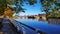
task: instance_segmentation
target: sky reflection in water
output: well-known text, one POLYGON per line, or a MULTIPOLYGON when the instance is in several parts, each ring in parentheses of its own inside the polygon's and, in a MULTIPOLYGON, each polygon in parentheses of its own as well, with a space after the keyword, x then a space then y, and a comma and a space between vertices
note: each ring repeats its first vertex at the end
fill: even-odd
POLYGON ((39 29, 44 32, 45 32, 49 34, 60 34, 60 25, 53 24, 49 24, 48 21, 41 21, 33 19, 16 19, 16 20, 21 22, 32 27, 39 29))

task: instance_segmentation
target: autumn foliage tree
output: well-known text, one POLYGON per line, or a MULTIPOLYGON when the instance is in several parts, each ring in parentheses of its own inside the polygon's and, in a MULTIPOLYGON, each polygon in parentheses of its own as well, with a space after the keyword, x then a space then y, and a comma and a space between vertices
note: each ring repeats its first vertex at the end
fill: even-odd
POLYGON ((7 16, 12 17, 13 15, 13 11, 12 7, 10 7, 8 6, 4 11, 4 16, 7 16))
MULTIPOLYGON (((24 6, 24 3, 31 5, 35 5, 33 4, 37 3, 37 0, 0 0, 0 14, 2 15, 3 14, 5 9, 7 8, 7 4, 11 5, 15 5, 17 7, 12 8, 14 9, 13 13, 18 13, 22 11, 23 12, 25 12, 25 8, 21 7, 24 6)), ((46 16, 48 16, 49 12, 52 12, 52 16, 54 12, 55 17, 56 15, 55 16, 56 12, 59 13, 60 11, 60 0, 40 0, 40 2, 42 6, 43 11, 47 12, 46 13, 46 16)))
MULTIPOLYGON (((4 12, 7 7, 8 3, 9 5, 13 5, 17 6, 13 8, 14 10, 13 14, 14 13, 18 13, 22 11, 22 12, 26 12, 24 10, 26 9, 22 8, 24 2, 26 2, 27 5, 28 4, 32 5, 38 1, 34 0, 0 0, 0 15, 3 15, 4 12), (27 2, 28 2, 29 3, 27 3, 27 2)), ((8 13, 9 13, 9 12, 8 11, 8 13)))

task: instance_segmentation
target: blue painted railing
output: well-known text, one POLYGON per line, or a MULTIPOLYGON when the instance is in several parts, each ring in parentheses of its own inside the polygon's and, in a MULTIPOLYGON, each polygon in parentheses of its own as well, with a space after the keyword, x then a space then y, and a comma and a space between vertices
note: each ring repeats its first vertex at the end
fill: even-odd
POLYGON ((12 22, 17 29, 19 31, 23 33, 23 34, 27 34, 26 33, 24 30, 24 26, 29 28, 36 32, 38 34, 48 34, 44 32, 43 32, 38 29, 36 29, 32 27, 27 25, 15 20, 12 21, 12 22))

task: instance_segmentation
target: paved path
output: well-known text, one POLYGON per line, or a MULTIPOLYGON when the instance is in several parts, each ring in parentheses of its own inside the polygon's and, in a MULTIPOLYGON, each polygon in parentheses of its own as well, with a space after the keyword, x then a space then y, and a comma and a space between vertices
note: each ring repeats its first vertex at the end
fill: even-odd
POLYGON ((2 33, 3 34, 21 34, 19 33, 15 30, 13 29, 16 29, 12 27, 14 26, 12 26, 10 21, 7 19, 3 18, 2 24, 3 26, 0 30, 0 34, 2 33))

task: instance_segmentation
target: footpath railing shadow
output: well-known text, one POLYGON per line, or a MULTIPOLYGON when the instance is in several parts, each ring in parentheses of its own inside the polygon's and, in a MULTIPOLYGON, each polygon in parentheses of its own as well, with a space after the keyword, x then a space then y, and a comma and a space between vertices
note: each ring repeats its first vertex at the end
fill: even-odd
POLYGON ((48 34, 45 32, 43 32, 38 29, 32 27, 27 25, 15 20, 12 21, 13 24, 17 29, 19 31, 23 34, 27 34, 26 33, 24 30, 24 26, 31 29, 36 32, 38 33, 36 34, 48 34))

